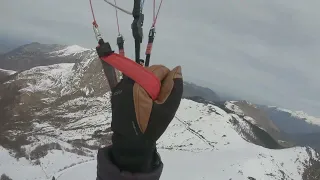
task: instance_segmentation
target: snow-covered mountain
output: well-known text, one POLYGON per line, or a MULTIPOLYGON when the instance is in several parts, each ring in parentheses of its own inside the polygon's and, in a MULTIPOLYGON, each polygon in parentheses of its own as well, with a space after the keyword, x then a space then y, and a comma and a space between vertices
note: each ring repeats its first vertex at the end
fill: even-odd
POLYGON ((292 111, 285 109, 276 107, 268 106, 260 106, 261 110, 262 108, 274 122, 285 134, 290 140, 296 142, 297 145, 306 146, 310 146, 320 152, 320 143, 319 139, 320 135, 320 118, 311 116, 301 111, 292 111))
POLYGON ((0 69, 0 74, 5 76, 9 76, 16 73, 16 71, 8 70, 4 69, 0 69))
POLYGON ((81 59, 89 53, 90 53, 90 49, 85 48, 75 45, 71 46, 52 44, 42 44, 36 42, 28 44, 19 47, 11 51, 4 54, 0 55, 0 68, 5 69, 13 70, 17 71, 26 70, 36 66, 42 66, 55 64, 60 63, 73 63, 80 59, 81 59))
POLYGON ((293 146, 297 145, 302 146, 309 146, 315 149, 320 153, 320 143, 319 139, 320 135, 320 127, 319 118, 314 117, 307 114, 301 111, 296 112, 274 106, 256 105, 249 102, 243 101, 232 101, 227 103, 229 109, 233 112, 241 116, 254 120, 260 128, 262 128, 268 132, 271 136, 279 141, 282 145, 287 146, 293 146))
MULTIPOLYGON (((94 50, 84 50, 80 48, 67 54, 72 47, 63 47, 65 48, 46 53, 57 58, 78 58, 74 63, 64 63, 35 67, 15 74, 0 84, 0 123, 0 175, 5 174, 14 180, 22 180, 51 179, 54 175, 58 180, 77 179, 95 179, 96 171, 96 154, 99 147, 110 144, 110 132, 111 114, 109 99, 109 88, 103 73, 100 62, 96 57, 94 50)), ((183 179, 187 180, 208 179, 272 179, 314 180, 320 164, 320 157, 314 150, 308 147, 295 147, 283 149, 255 120, 238 114, 228 109, 229 104, 216 104, 209 102, 196 100, 192 99, 183 99, 175 118, 157 144, 160 153, 165 164, 164 171, 161 179, 183 179)))
POLYGON ((286 109, 280 108, 276 108, 280 111, 287 112, 289 113, 294 117, 305 120, 308 123, 320 126, 320 118, 318 117, 311 116, 306 113, 302 111, 293 111, 286 109))
POLYGON ((258 106, 258 107, 266 111, 271 118, 278 124, 278 126, 285 128, 282 124, 286 124, 290 120, 292 124, 296 124, 295 128, 293 126, 289 129, 285 129, 285 131, 290 132, 297 132, 301 131, 308 132, 320 132, 320 117, 317 117, 311 116, 306 113, 302 111, 293 111, 286 109, 273 106, 260 106, 262 105, 258 106), (309 125, 309 128, 305 127, 309 125), (303 128, 300 127, 303 126, 303 128))

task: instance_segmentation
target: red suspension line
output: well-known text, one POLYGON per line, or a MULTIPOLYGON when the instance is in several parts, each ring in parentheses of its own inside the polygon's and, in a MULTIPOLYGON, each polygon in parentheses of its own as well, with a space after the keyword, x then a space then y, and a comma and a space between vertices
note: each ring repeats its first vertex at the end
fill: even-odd
POLYGON ((92 4, 92 0, 89 0, 92 14, 93 18, 93 25, 97 27, 99 25, 97 25, 94 13, 92 4))
POLYGON ((161 0, 159 7, 157 11, 157 13, 155 16, 155 8, 156 10, 155 5, 155 0, 154 0, 153 7, 153 25, 152 26, 154 27, 156 23, 160 10, 163 0, 161 0))

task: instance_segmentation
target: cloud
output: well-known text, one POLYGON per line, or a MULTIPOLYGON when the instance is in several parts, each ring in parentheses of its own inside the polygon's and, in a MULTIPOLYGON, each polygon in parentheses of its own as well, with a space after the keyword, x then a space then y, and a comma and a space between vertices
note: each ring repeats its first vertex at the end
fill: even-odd
MULTIPOLYGON (((320 13, 318 9, 320 1, 314 0, 307 1, 295 0, 257 0, 235 1, 207 0, 202 1, 164 0, 158 21, 157 34, 151 59, 153 63, 162 63, 168 66, 172 67, 178 64, 182 65, 185 76, 195 81, 204 83, 217 91, 222 91, 260 103, 267 103, 297 110, 302 110, 319 116, 320 103, 320 73, 319 69, 320 23, 318 19, 320 13)), ((0 32, 1 36, 9 36, 47 43, 54 43, 77 44, 87 47, 94 47, 96 43, 91 24, 92 18, 88 1, 70 0, 35 0, 31 1, 19 0, 2 0, 0 8, 0 21, 2 25, 0 32)), ((110 41, 113 47, 116 48, 116 42, 117 30, 114 9, 102 0, 93 0, 96 16, 104 38, 110 41)), ((130 25, 133 18, 120 12, 120 29, 126 40, 125 49, 128 56, 133 58, 133 42, 130 25)), ((152 1, 145 0, 145 14, 144 33, 146 37, 152 18, 152 1)), ((120 0, 116 3, 125 8, 131 10, 133 1, 120 0)))

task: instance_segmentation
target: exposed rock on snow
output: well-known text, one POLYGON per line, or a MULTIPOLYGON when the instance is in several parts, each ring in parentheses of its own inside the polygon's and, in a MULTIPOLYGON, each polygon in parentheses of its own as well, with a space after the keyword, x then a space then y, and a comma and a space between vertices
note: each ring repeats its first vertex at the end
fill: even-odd
POLYGON ((226 107, 235 112, 236 114, 241 115, 246 117, 246 120, 250 121, 251 123, 255 124, 269 132, 278 132, 280 131, 276 125, 269 119, 267 115, 263 110, 259 109, 252 104, 248 102, 244 101, 234 101, 230 102, 226 102, 226 107))

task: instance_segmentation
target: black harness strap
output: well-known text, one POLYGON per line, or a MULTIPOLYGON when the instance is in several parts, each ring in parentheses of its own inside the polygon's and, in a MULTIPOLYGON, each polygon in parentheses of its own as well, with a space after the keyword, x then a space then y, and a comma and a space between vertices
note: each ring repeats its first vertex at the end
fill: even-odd
POLYGON ((117 38, 117 43, 119 51, 119 54, 123 56, 125 56, 124 47, 124 39, 122 35, 119 35, 117 38))
POLYGON ((132 13, 134 19, 131 26, 132 29, 132 33, 135 40, 135 60, 138 64, 140 61, 140 46, 142 42, 143 36, 143 28, 142 30, 144 19, 144 13, 143 15, 140 6, 141 4, 140 0, 134 0, 134 7, 132 13))
POLYGON ((148 42, 146 50, 146 56, 145 67, 148 67, 149 66, 151 54, 153 43, 155 36, 155 27, 152 27, 149 32, 148 38, 148 42))

